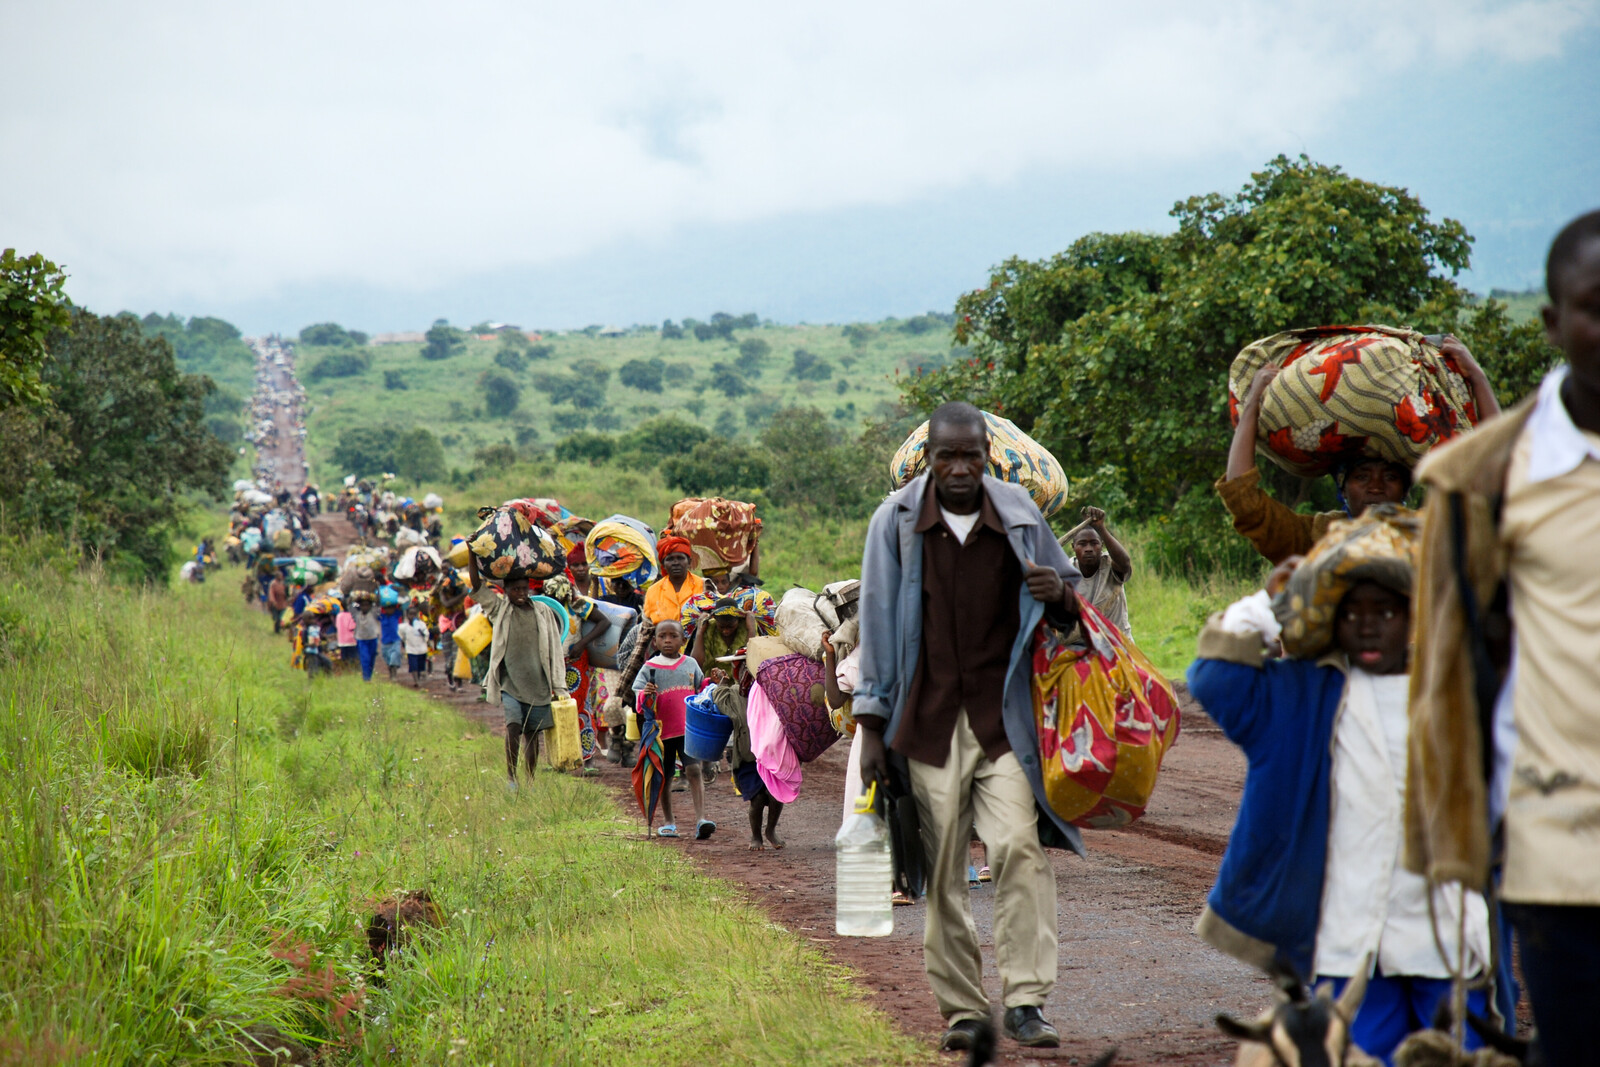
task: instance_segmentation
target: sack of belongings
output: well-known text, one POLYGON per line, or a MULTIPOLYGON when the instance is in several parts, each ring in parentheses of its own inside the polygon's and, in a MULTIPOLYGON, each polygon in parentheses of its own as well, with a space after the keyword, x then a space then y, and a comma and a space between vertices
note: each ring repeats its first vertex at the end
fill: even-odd
POLYGON ((738 586, 727 594, 700 593, 684 603, 679 620, 685 631, 686 639, 692 641, 694 630, 706 616, 733 616, 742 620, 747 612, 755 614, 759 635, 771 635, 777 632, 777 605, 770 593, 758 586, 738 586))
POLYGON ((655 551, 656 537, 652 528, 637 519, 621 515, 614 515, 594 525, 585 539, 586 554, 592 576, 604 579, 626 578, 637 588, 641 588, 659 575, 659 564, 655 551))
MULTIPOLYGON (((1059 464, 1051 453, 1008 420, 988 412, 983 412, 990 438, 990 457, 986 472, 996 479, 1020 485, 1026 489, 1045 517, 1051 516, 1065 504, 1068 491, 1067 479, 1059 464)), ((914 430, 891 459, 890 473, 896 487, 902 487, 927 468, 925 452, 929 426, 926 420, 914 430)))
POLYGON ((1066 645, 1055 628, 1042 624, 1034 635, 1032 694, 1045 792, 1052 810, 1066 821, 1083 828, 1111 828, 1128 825, 1141 816, 1153 792, 1162 759, 1180 733, 1179 708, 1171 685, 1133 644, 1125 639, 1094 607, 1080 598, 1080 632, 1088 642, 1087 648, 1066 645))
POLYGON ((1239 407, 1258 371, 1271 362, 1283 368, 1262 395, 1258 426, 1257 453, 1296 475, 1314 478, 1360 458, 1375 458, 1413 467, 1428 450, 1477 424, 1479 417, 1467 379, 1455 361, 1421 333, 1384 326, 1328 326, 1288 331, 1255 341, 1240 352, 1229 369, 1229 415, 1237 425, 1239 407))
POLYGON ((1333 646, 1336 611, 1350 589, 1359 582, 1370 580, 1410 599, 1420 546, 1421 522, 1418 513, 1395 504, 1370 505, 1359 518, 1335 521, 1307 555, 1273 602, 1274 614, 1282 628, 1281 638, 1285 654, 1299 658, 1316 658, 1333 646))
POLYGON ((841 737, 833 725, 826 703, 822 664, 799 654, 791 654, 762 661, 756 673, 757 680, 775 711, 796 758, 802 763, 812 762, 841 737))
POLYGON ((755 516, 755 504, 717 498, 685 498, 672 506, 669 524, 662 535, 675 534, 688 540, 694 549, 693 567, 701 571, 726 567, 741 571, 746 566, 758 543, 762 527, 761 520, 755 516))
POLYGON ((531 520, 523 501, 513 501, 496 508, 479 508, 480 525, 468 539, 469 550, 478 558, 478 566, 489 576, 501 581, 521 579, 538 580, 551 576, 564 568, 564 560, 551 534, 531 520))
POLYGON ((787 590, 778 605, 776 615, 777 632, 784 644, 794 652, 820 662, 823 653, 822 638, 823 631, 837 631, 844 621, 854 615, 859 600, 860 580, 851 579, 829 584, 819 593, 798 586, 787 590))

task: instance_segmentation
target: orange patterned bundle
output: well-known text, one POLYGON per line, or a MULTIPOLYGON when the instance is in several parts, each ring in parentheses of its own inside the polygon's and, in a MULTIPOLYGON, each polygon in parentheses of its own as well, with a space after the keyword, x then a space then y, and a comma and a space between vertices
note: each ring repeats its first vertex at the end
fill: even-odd
POLYGON ((719 498, 686 498, 673 506, 669 523, 663 534, 674 533, 687 539, 694 548, 694 567, 699 570, 738 566, 747 560, 757 545, 762 527, 761 520, 756 517, 754 504, 719 498))
POLYGON ((1033 660, 1033 699, 1045 790, 1051 809, 1065 821, 1084 828, 1112 828, 1128 825, 1141 816, 1153 792, 1164 754, 1176 741, 1180 730, 1179 709, 1171 686, 1146 657, 1091 605, 1079 598, 1082 631, 1091 644, 1083 650, 1066 646, 1053 628, 1042 624, 1036 633, 1033 660))

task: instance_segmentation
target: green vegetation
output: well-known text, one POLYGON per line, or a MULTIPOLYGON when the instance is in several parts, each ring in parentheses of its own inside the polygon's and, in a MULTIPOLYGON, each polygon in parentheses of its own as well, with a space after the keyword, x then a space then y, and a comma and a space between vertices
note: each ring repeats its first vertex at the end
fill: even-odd
POLYGON ((48 357, 38 369, 45 400, 0 410, 0 446, 6 461, 0 465, 0 502, 10 522, 73 540, 123 574, 149 581, 165 581, 169 570, 170 537, 183 506, 181 494, 193 490, 220 497, 233 456, 208 426, 207 404, 215 392, 210 378, 180 373, 167 340, 148 336, 133 316, 102 317, 74 308, 68 328, 52 332, 47 342, 48 357))
POLYGON ((1540 310, 1548 301, 1547 293, 1541 288, 1519 291, 1491 288, 1489 299, 1505 305, 1507 317, 1515 325, 1520 326, 1530 322, 1537 322, 1540 318, 1540 310))
MULTIPOLYGON (((332 462, 332 452, 345 429, 393 424, 427 426, 443 441, 448 467, 468 469, 477 450, 502 442, 531 458, 538 444, 551 444, 581 430, 623 434, 665 412, 722 435, 755 440, 777 411, 798 405, 816 408, 843 435, 853 434, 873 420, 897 414, 901 379, 915 371, 942 368, 965 354, 951 351, 948 317, 930 315, 876 323, 864 344, 852 344, 843 327, 762 325, 714 327, 705 341, 696 340, 693 328, 676 340, 653 328, 636 328, 617 338, 577 331, 526 343, 526 336, 508 330, 495 340, 476 340, 442 322, 429 331, 428 343, 370 346, 371 366, 356 375, 306 382, 310 410, 307 417, 313 475, 326 484, 352 471, 332 462), (516 406, 491 408, 483 383, 485 372, 504 375, 519 388, 516 406)), ((302 343, 296 359, 303 371, 337 350, 302 343)), ((742 324, 752 316, 729 317, 742 324)))
MULTIPOLYGON (((217 385, 219 394, 237 399, 241 408, 253 391, 255 358, 236 327, 222 319, 197 315, 186 321, 172 314, 162 316, 152 312, 137 320, 147 336, 164 338, 171 347, 179 369, 189 374, 206 375, 217 385)), ((130 312, 124 312, 119 317, 138 318, 130 312)))
MULTIPOLYGON (((1474 311, 1472 296, 1452 279, 1469 264, 1470 236, 1454 219, 1435 220, 1410 193, 1353 178, 1337 168, 1279 156, 1232 198, 1212 193, 1182 201, 1173 210, 1175 234, 1090 234, 1046 261, 1007 260, 981 288, 957 300, 955 337, 973 348, 975 358, 908 382, 907 402, 925 411, 946 399, 965 399, 1007 416, 1049 448, 1076 482, 1112 513, 1142 518, 1183 513, 1185 521, 1165 524, 1163 554, 1205 574, 1234 562, 1220 549, 1236 541, 1209 486, 1224 469, 1230 435, 1225 378, 1234 355, 1251 340, 1294 327, 1318 324, 1378 322, 1462 335, 1507 404, 1529 391, 1556 356, 1535 326, 1514 326, 1493 300, 1474 311)), ((1267 471, 1267 483, 1281 495, 1329 506, 1331 489, 1267 471)))
POLYGON ((65 271, 38 253, 21 258, 11 247, 0 251, 0 411, 18 404, 36 404, 45 401, 46 391, 41 380, 41 369, 47 357, 47 341, 52 332, 67 327, 71 301, 64 293, 65 271))
POLYGON ((119 589, 57 544, 0 537, 0 816, 0 989, 0 1048, 8 1063, 241 1063, 247 1030, 321 1049, 324 1064, 569 1063, 652 1064, 735 1062, 830 1064, 921 1062, 919 1050, 867 1007, 847 975, 673 850, 640 838, 638 827, 595 783, 547 773, 513 796, 502 789, 502 744, 444 706, 397 688, 342 676, 312 684, 292 669, 262 617, 242 607, 229 577, 163 594, 119 589), (441 931, 418 930, 378 985, 364 935, 375 902, 402 890, 427 888, 447 916, 441 931))

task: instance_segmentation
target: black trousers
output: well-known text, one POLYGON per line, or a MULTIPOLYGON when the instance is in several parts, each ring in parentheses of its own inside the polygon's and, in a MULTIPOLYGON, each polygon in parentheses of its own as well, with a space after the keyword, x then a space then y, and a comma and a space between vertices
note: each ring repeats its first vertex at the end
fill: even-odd
POLYGON ((1506 903, 1503 908, 1517 934, 1524 979, 1532 1006, 1545 1067, 1585 1067, 1600 1058, 1600 971, 1600 907, 1506 903))

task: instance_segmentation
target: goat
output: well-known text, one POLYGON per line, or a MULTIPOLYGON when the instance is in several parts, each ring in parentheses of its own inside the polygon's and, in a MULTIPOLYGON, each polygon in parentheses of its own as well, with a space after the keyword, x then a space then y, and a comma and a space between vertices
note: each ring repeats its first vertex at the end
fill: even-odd
POLYGON ((1486 1046, 1471 1052, 1459 1051, 1451 1034, 1453 1014, 1449 1001, 1440 1002, 1430 1028, 1412 1033, 1397 1047, 1393 1060, 1395 1067, 1539 1067, 1541 1060, 1531 1042, 1507 1035, 1490 1022, 1469 1011, 1467 1017, 1468 1024, 1486 1046))
POLYGON ((1277 1003, 1252 1023, 1241 1022, 1223 1013, 1214 1018, 1219 1030, 1241 1042, 1235 1067, 1379 1067, 1381 1062, 1368 1055, 1350 1040, 1350 1025, 1364 997, 1367 984, 1365 970, 1350 980, 1336 1001, 1331 995, 1329 983, 1319 986, 1313 995, 1308 993, 1298 973, 1287 962, 1279 960, 1269 972, 1275 980, 1277 1003))

